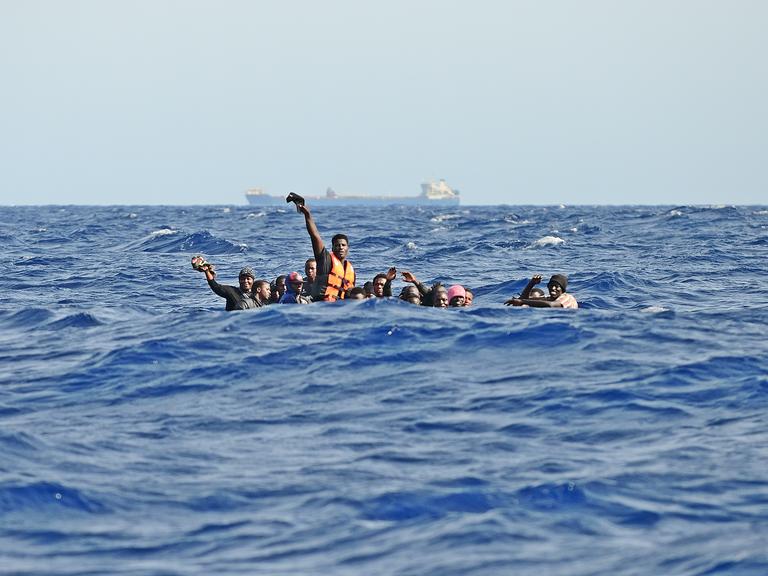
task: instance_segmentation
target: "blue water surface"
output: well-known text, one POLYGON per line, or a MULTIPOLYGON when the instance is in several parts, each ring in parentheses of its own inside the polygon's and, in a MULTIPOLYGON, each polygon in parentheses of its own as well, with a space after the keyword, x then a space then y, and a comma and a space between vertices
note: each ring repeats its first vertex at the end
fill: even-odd
POLYGON ((764 207, 602 207, 318 208, 313 212, 326 242, 335 232, 347 233, 359 279, 366 280, 393 265, 427 282, 462 283, 476 290, 472 308, 442 310, 418 307, 392 299, 268 308, 231 313, 190 266, 191 255, 202 254, 217 265, 220 281, 236 285, 238 269, 249 264, 265 279, 300 269, 312 250, 301 215, 288 208, 243 207, 0 207, 0 240, 4 248, 3 287, 0 291, 0 574, 23 575, 117 574, 196 575, 467 575, 768 574, 768 210, 764 207), (566 273, 581 310, 510 309, 501 303, 519 292, 532 274, 566 273))

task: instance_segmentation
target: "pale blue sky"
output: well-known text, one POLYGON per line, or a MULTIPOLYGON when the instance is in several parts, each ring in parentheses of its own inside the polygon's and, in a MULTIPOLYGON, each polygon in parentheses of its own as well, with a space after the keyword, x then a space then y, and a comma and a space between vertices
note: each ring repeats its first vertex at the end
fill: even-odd
POLYGON ((273 194, 322 194, 329 185, 340 193, 417 194, 421 180, 443 178, 462 191, 463 204, 768 204, 768 0, 535 0, 389 0, 385 3, 360 0, 0 0, 0 204, 244 204, 243 191, 258 186, 273 194))

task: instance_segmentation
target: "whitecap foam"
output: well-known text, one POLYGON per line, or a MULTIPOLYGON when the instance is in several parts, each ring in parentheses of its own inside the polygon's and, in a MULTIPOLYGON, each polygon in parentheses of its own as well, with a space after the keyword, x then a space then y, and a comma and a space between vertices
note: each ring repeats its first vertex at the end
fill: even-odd
POLYGON ((166 228, 162 228, 164 229, 156 230, 149 234, 148 238, 152 238, 169 235, 175 234, 179 233, 177 232, 179 231, 166 228))
POLYGON ((555 236, 545 236, 532 243, 530 247, 541 247, 554 246, 562 244, 565 242, 562 238, 555 236))
POLYGON ((416 250, 418 249, 417 245, 414 242, 410 241, 406 244, 405 248, 411 251, 416 250))
POLYGON ((669 309, 661 306, 653 305, 642 309, 641 311, 643 312, 650 313, 658 313, 665 312, 669 311, 669 309))
POLYGON ((253 219, 260 218, 266 216, 266 212, 262 211, 255 213, 249 213, 246 218, 249 219, 253 219))
POLYGON ((672 210, 668 213, 670 216, 677 217, 682 216, 683 214, 681 211, 677 210, 672 210))
POLYGON ((440 215, 432 217, 430 220, 432 222, 443 222, 447 220, 450 220, 455 219, 460 217, 460 215, 456 214, 443 214, 445 215, 440 215))

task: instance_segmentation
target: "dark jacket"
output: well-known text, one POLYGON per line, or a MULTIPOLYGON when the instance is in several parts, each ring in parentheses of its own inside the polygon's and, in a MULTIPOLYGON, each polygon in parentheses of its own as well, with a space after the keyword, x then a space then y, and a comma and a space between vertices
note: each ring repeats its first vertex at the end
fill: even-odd
POLYGON ((226 299, 226 311, 253 309, 259 306, 250 293, 245 293, 238 287, 227 285, 222 285, 214 280, 207 280, 211 290, 219 296, 226 299))

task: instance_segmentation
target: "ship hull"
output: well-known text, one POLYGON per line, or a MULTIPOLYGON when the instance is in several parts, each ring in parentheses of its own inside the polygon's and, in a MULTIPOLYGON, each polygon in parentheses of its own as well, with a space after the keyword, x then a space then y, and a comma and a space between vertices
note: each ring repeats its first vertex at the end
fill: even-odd
MULTIPOLYGON (((347 197, 340 196, 332 197, 312 197, 304 196, 308 205, 327 206, 396 206, 400 205, 407 206, 429 206, 444 207, 459 206, 459 198, 437 199, 430 199, 419 196, 407 197, 387 197, 383 196, 357 197, 353 196, 347 197)), ((264 194, 257 195, 246 195, 249 204, 259 206, 273 206, 286 204, 285 198, 264 194)))

